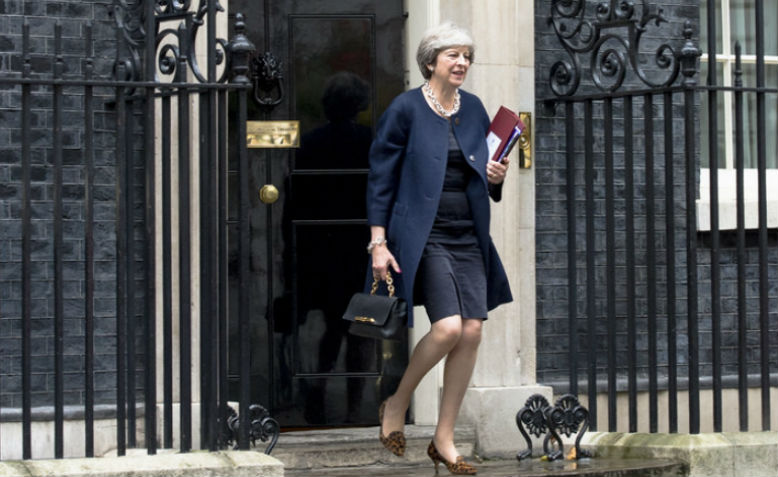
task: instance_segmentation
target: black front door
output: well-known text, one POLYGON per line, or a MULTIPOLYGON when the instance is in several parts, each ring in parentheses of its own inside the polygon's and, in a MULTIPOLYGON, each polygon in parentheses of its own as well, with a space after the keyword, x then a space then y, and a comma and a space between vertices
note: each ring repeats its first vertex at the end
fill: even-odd
MULTIPOLYGON (((251 357, 252 401, 266 406, 282 427, 303 427, 376 424, 378 403, 395 387, 407 360, 407 343, 382 342, 349 336, 341 316, 351 294, 362 289, 368 257, 364 249, 370 237, 366 224, 365 199, 368 149, 380 114, 403 88, 402 0, 342 0, 334 3, 317 0, 230 0, 230 15, 240 12, 245 16, 248 35, 260 56, 269 51, 281 64, 282 80, 262 93, 281 102, 268 109, 249 103, 249 120, 300 120, 301 147, 296 149, 249 149, 252 198, 251 224, 251 329, 238 329, 235 319, 230 326, 230 375, 235 391, 229 399, 237 399, 238 352, 237 337, 242 333, 251 333, 254 346, 251 357), (262 203, 259 191, 265 185, 273 185, 279 193, 277 202, 262 203)), ((230 220, 230 252, 237 249, 237 221, 230 220)), ((230 279, 231 297, 237 297, 238 279, 230 279)), ((237 204, 237 187, 230 187, 230 203, 237 204)), ((231 310, 237 310, 236 298, 232 298, 231 310)))

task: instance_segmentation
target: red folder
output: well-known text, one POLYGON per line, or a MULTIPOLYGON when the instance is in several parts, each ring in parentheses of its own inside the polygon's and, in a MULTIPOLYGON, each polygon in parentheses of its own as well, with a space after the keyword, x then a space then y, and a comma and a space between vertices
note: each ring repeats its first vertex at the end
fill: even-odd
POLYGON ((517 114, 505 107, 501 106, 495 116, 490 125, 486 138, 490 159, 496 161, 500 161, 509 154, 512 148, 515 144, 524 128, 524 125, 517 114))

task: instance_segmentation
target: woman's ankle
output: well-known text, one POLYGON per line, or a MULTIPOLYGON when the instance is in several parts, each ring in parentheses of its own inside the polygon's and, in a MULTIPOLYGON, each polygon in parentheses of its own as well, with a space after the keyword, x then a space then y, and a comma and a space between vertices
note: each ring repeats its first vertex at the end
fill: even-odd
POLYGON ((441 456, 445 459, 450 462, 455 462, 456 458, 460 455, 453 441, 453 439, 444 437, 440 438, 434 435, 432 439, 433 444, 441 456))
POLYGON ((439 433, 436 431, 433 435, 432 439, 436 446, 444 446, 453 445, 454 442, 453 435, 446 433, 439 433))
POLYGON ((406 412, 410 404, 410 400, 408 399, 406 400, 396 394, 393 394, 387 398, 387 407, 391 407, 393 411, 397 412, 398 411, 406 412))

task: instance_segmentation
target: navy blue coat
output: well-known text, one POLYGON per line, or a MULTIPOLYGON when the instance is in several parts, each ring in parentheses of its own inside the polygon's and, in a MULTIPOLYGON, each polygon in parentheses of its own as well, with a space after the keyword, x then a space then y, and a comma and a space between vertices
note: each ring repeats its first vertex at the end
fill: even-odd
MULTIPOLYGON (((429 107, 419 87, 397 96, 381 117, 369 154, 370 168, 367 187, 367 211, 368 225, 385 226, 389 249, 399 263, 402 273, 393 275, 398 295, 409 303, 409 327, 413 324, 412 310, 414 282, 419 263, 436 215, 444 181, 447 162, 449 123, 429 107)), ((487 304, 489 310, 513 300, 505 271, 489 234, 490 214, 489 195, 498 202, 501 197, 501 186, 489 186, 486 176, 486 168, 488 152, 485 138, 490 122, 487 112, 477 96, 461 91, 461 110, 451 118, 455 135, 467 161, 477 174, 471 181, 466 190, 474 220, 475 230, 483 257, 487 276, 487 304)), ((366 280, 366 290, 372 283, 372 264, 369 262, 366 280)))

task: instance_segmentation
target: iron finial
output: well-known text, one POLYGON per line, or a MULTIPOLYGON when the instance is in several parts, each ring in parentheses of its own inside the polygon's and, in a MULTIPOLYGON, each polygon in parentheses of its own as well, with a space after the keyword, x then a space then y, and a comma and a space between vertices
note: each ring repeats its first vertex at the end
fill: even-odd
POLYGON ((742 62, 742 47, 740 41, 736 41, 735 46, 735 53, 736 59, 735 64, 735 68, 733 72, 734 76, 734 87, 743 87, 743 82, 742 75, 743 77, 742 62))
POLYGON ((244 15, 241 13, 236 13, 236 18, 234 26, 235 34, 229 44, 229 50, 231 58, 231 67, 235 83, 250 83, 248 75, 249 69, 249 60, 255 51, 255 45, 245 36, 245 28, 244 15))
POLYGON ((244 16, 241 12, 236 13, 235 27, 234 27, 236 35, 244 35, 245 33, 245 25, 244 16))
POLYGON ((684 84, 688 85, 692 85, 696 83, 694 77, 698 70, 698 59, 701 55, 701 51, 697 46, 692 39, 693 33, 691 22, 687 20, 684 24, 683 34, 685 41, 679 55, 681 63, 681 67, 682 73, 685 77, 684 84))

